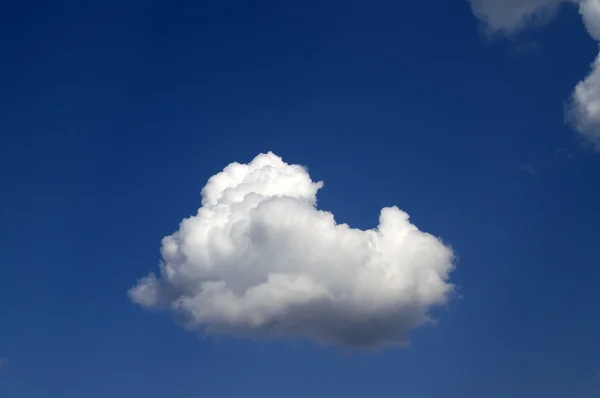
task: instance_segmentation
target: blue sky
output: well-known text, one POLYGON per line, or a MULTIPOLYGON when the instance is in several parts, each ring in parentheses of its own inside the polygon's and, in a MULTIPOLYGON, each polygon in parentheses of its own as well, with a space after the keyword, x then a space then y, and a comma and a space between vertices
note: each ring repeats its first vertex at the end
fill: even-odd
POLYGON ((0 160, 2 164, 0 276, 0 396, 10 398, 55 397, 303 397, 307 396, 500 397, 591 398, 600 396, 599 250, 600 156, 565 118, 565 106, 576 84, 586 76, 597 53, 597 44, 590 38, 575 7, 564 7, 549 24, 506 35, 490 34, 465 0, 426 2, 307 1, 293 5, 267 1, 258 5, 241 2, 45 2, 7 5, 0 15, 0 160), (413 329, 410 346, 366 353, 300 339, 253 339, 245 336, 202 339, 175 324, 168 313, 147 311, 132 303, 127 293, 141 276, 158 271, 162 238, 176 231, 181 220, 196 213, 201 204, 200 192, 207 180, 232 162, 249 163, 257 154, 272 151, 289 163, 307 165, 313 180, 326 182, 318 195, 318 207, 334 213, 336 220, 361 229, 376 228, 381 208, 395 205, 407 212, 416 226, 450 244, 458 258, 450 278, 457 291, 447 305, 433 310, 437 323, 413 329))

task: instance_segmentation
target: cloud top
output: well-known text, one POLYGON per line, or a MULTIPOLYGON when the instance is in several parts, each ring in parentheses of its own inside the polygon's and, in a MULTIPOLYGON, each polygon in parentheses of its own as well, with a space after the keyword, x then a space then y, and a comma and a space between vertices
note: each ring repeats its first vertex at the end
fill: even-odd
POLYGON ((233 163, 209 179, 202 192, 202 205, 195 216, 183 220, 178 231, 162 240, 160 276, 152 274, 140 280, 129 292, 132 301, 146 308, 169 308, 186 328, 214 335, 233 335, 262 338, 287 336, 305 338, 317 342, 344 346, 375 347, 402 345, 407 343, 410 331, 429 320, 428 313, 432 307, 446 303, 453 288, 448 278, 453 268, 454 252, 437 238, 420 230, 410 222, 408 214, 395 207, 382 208, 378 228, 369 230, 360 230, 336 222, 332 213, 318 209, 316 196, 323 183, 313 182, 304 166, 286 164, 281 158, 269 152, 258 156, 248 164, 233 163))

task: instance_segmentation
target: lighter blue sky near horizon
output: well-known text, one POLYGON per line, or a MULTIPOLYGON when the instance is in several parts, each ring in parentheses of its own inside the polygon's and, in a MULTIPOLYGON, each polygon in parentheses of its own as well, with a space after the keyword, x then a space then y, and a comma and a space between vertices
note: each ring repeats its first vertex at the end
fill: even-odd
POLYGON ((338 396, 590 398, 600 397, 600 297, 599 206, 600 158, 565 121, 564 105, 597 54, 597 44, 588 36, 575 7, 565 7, 548 25, 505 38, 486 36, 466 0, 425 2, 357 1, 229 3, 193 1, 101 2, 45 2, 4 4, 0 17, 0 157, 2 164, 0 206, 0 359, 0 394, 1 398, 74 397, 325 397, 338 396), (315 344, 305 339, 202 338, 177 326, 168 313, 146 311, 131 302, 127 293, 140 277, 158 269, 161 239, 177 230, 180 220, 197 212, 206 180, 232 162, 246 163, 270 150, 289 163, 307 165, 313 180, 326 182, 318 195, 319 207, 332 212, 338 220, 360 229, 376 228, 381 207, 397 205, 420 229, 442 238, 457 253, 457 266, 450 278, 458 293, 446 306, 434 309, 435 324, 413 329, 410 346, 368 353, 315 344))

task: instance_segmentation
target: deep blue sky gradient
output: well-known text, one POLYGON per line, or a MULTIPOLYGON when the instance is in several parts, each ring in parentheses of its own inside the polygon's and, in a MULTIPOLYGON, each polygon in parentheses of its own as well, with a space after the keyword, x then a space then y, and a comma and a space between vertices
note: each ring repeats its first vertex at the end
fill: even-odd
POLYGON ((575 83, 585 75, 597 51, 573 10, 567 10, 543 30, 502 41, 485 38, 465 1, 332 1, 263 2, 259 4, 237 1, 41 2, 4 4, 0 19, 0 357, 9 361, 0 374, 0 395, 4 398, 209 397, 360 397, 367 396, 499 398, 591 398, 600 396, 596 375, 600 370, 600 250, 600 155, 584 149, 564 121, 563 106, 575 83), (461 296, 436 313, 439 323, 414 332, 411 347, 374 354, 347 353, 298 341, 255 342, 241 339, 203 340, 177 327, 166 314, 151 314, 130 303, 126 293, 139 277, 157 268, 161 238, 177 229, 180 220, 196 212, 205 180, 232 161, 245 162, 270 149, 290 163, 307 164, 313 178, 326 181, 318 202, 339 220, 361 228, 375 228, 380 208, 394 204, 408 212, 418 227, 441 237, 461 256, 453 277, 461 296), (575 153, 572 160, 549 161, 560 147, 575 153), (532 163, 538 172, 534 177, 520 168, 532 163))

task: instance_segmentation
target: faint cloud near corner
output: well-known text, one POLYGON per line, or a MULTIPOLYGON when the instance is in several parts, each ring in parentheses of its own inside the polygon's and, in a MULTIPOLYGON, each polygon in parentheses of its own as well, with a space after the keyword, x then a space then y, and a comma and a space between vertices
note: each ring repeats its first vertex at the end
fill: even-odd
POLYGON ((538 172, 534 165, 531 163, 525 163, 527 164, 522 164, 520 165, 520 169, 524 172, 532 176, 537 176, 538 174, 538 172))
POLYGON ((522 56, 539 50, 540 48, 540 44, 534 41, 522 43, 514 45, 509 48, 509 54, 516 57, 522 56))
POLYGON ((559 148, 550 155, 538 160, 520 164, 520 170, 533 177, 537 177, 542 173, 551 169, 562 167, 575 158, 575 153, 567 148, 559 148))

